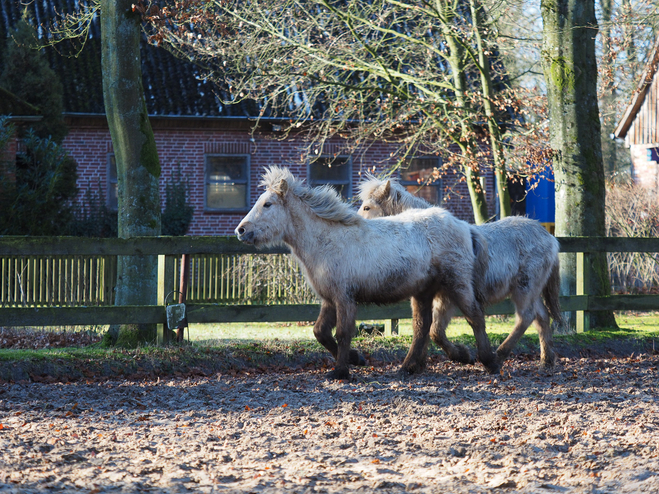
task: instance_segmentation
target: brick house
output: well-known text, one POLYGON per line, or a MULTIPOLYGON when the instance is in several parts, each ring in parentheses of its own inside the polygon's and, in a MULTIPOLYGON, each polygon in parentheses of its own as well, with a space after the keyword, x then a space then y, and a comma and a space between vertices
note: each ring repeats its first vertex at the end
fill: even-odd
MULTIPOLYGON (((258 184, 265 166, 274 164, 289 166, 294 174, 306 179, 311 185, 330 184, 338 189, 347 200, 357 195, 361 175, 365 170, 380 171, 395 164, 390 157, 395 148, 385 142, 372 144, 365 152, 352 155, 344 154, 342 142, 335 140, 327 143, 320 158, 313 162, 301 152, 306 142, 297 138, 278 139, 281 121, 265 117, 257 130, 252 133, 253 117, 259 110, 250 104, 226 105, 222 104, 222 90, 205 81, 198 68, 173 56, 164 49, 142 43, 143 80, 147 105, 162 168, 161 195, 163 202, 165 184, 179 168, 190 184, 190 203, 195 209, 188 235, 232 235, 234 228, 260 195, 258 184)), ((84 49, 78 57, 65 57, 52 49, 45 49, 51 66, 58 74, 64 87, 64 115, 69 131, 62 144, 78 164, 80 201, 88 189, 101 190, 110 208, 116 208, 116 177, 112 144, 104 112, 100 62, 100 23, 97 18, 93 23, 84 49)), ((418 156, 411 160, 409 168, 398 174, 401 181, 423 197, 446 207, 464 220, 474 221, 466 184, 460 181, 459 173, 420 189, 416 181, 440 164, 440 157, 418 156)), ((20 18, 24 6, 7 0, 0 0, 0 36, 3 43, 11 28, 20 18)), ((42 22, 67 9, 64 0, 52 2, 30 2, 34 17, 42 22)), ((492 208, 496 207, 493 173, 485 177, 488 201, 492 208)))
POLYGON ((614 133, 616 137, 623 139, 630 150, 632 165, 632 177, 634 182, 648 189, 659 190, 659 79, 657 75, 659 63, 659 41, 657 41, 650 56, 649 61, 644 70, 637 88, 633 94, 632 99, 614 133))

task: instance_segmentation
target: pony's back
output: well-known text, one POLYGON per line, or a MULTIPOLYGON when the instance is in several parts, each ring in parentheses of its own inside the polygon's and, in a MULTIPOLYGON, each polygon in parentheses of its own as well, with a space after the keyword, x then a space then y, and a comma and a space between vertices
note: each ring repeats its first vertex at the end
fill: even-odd
MULTIPOLYGON (((360 198, 362 202, 359 212, 362 216, 369 218, 398 215, 405 211, 412 209, 424 209, 433 208, 444 209, 434 205, 421 198, 415 196, 411 193, 395 179, 384 180, 367 173, 366 178, 360 185, 360 198)), ((484 285, 484 275, 487 271, 489 260, 487 240, 473 225, 469 225, 473 251, 476 258, 473 274, 473 283, 477 298, 481 302, 485 302, 485 295, 482 289, 484 285)))

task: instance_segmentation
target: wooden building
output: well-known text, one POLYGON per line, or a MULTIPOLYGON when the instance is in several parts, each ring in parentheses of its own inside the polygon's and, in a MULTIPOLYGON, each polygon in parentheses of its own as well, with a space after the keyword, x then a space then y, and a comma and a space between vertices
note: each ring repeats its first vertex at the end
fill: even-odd
POLYGON ((659 65, 659 40, 658 40, 641 77, 638 87, 634 93, 632 99, 615 131, 615 136, 625 140, 625 144, 630 148, 632 164, 632 177, 635 183, 647 188, 659 190, 659 76, 657 76, 657 69, 659 65))

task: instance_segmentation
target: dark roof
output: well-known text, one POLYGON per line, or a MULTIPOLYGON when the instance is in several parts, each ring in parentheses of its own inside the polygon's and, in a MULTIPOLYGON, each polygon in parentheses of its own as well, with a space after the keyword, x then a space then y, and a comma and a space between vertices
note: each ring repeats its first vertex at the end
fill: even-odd
MULTIPOLYGON (((183 116, 246 117, 257 114, 256 108, 249 104, 223 105, 217 94, 220 90, 213 83, 203 80, 203 70, 193 64, 177 58, 164 49, 149 44, 145 41, 141 47, 143 78, 147 107, 150 115, 159 116, 183 116)), ((68 42, 44 49, 51 66, 60 77, 64 91, 64 113, 104 114, 101 68, 100 20, 98 14, 93 21, 84 47, 77 57, 65 55, 76 53, 80 43, 68 42)), ((58 13, 75 12, 74 0, 57 0, 22 2, 15 0, 0 0, 0 43, 3 48, 9 34, 20 19, 25 8, 29 10, 36 25, 49 25, 58 13)))
MULTIPOLYGON (((258 104, 250 100, 232 105, 223 105, 223 101, 228 99, 228 93, 214 82, 207 82, 204 78, 204 70, 192 63, 176 57, 165 49, 148 43, 145 38, 141 46, 143 83, 148 111, 151 116, 250 118, 259 115, 258 104)), ((64 112, 70 114, 104 114, 101 68, 101 51, 100 20, 98 14, 92 22, 87 39, 81 52, 79 42, 66 42, 44 49, 53 70, 59 75, 64 90, 64 112)), ((36 26, 47 26, 61 14, 75 12, 79 0, 42 0, 38 1, 0 0, 0 43, 5 43, 10 31, 20 19, 25 8, 29 10, 36 26)), ((502 78, 494 71, 493 81, 497 91, 508 86, 507 77, 502 78)), ((507 109, 501 117, 504 123, 513 121, 520 116, 507 109)), ((491 59, 492 68, 501 66, 502 62, 497 52, 491 59)), ((315 107, 321 115, 324 109, 323 101, 317 101, 315 107)), ((264 117, 272 117, 267 108, 264 117)), ((471 79, 475 81, 480 79, 474 75, 471 79)))
POLYGON ((650 88, 659 66, 659 39, 658 39, 649 58, 645 68, 641 76, 638 87, 633 94, 631 101, 626 110, 614 133, 616 137, 623 139, 627 136, 627 133, 635 119, 639 111, 645 100, 647 92, 650 88))

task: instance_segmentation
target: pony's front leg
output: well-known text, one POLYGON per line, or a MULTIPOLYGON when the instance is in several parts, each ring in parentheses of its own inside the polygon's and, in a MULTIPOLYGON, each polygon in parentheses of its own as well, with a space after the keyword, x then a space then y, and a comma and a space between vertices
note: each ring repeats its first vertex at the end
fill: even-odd
POLYGON ((313 329, 314 335, 319 343, 325 347, 330 352, 336 361, 338 350, 337 342, 332 335, 332 330, 336 324, 337 317, 336 312, 336 308, 333 304, 326 300, 321 300, 321 306, 320 313, 316 321, 313 329))
POLYGON ((425 368, 426 364, 426 357, 429 340, 430 327, 432 322, 432 299, 412 297, 411 301, 413 321, 413 340, 410 348, 400 370, 402 373, 413 374, 422 372, 425 368))
POLYGON ((348 302, 346 303, 338 303, 336 313, 337 317, 336 332, 336 339, 338 346, 335 368, 329 375, 330 378, 337 379, 350 379, 349 365, 351 360, 351 351, 350 346, 352 337, 355 330, 355 320, 357 308, 355 302, 348 302))

